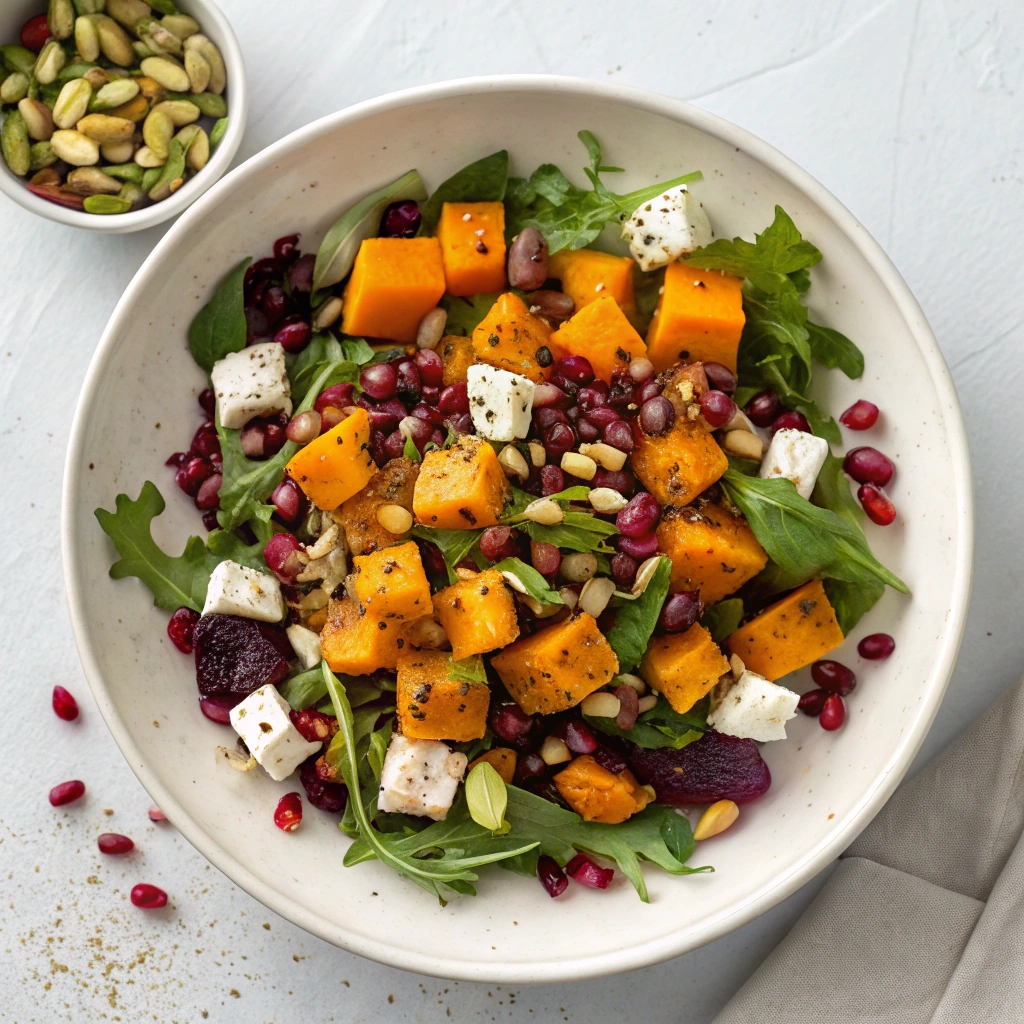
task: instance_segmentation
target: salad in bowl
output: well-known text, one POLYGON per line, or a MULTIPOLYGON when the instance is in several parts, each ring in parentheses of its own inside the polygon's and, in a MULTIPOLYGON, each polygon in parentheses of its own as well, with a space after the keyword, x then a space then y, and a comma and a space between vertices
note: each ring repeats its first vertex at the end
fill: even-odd
MULTIPOLYGON (((199 712, 238 734, 220 753, 231 767, 299 781, 308 805, 339 817, 349 866, 376 858, 444 901, 473 891, 482 867, 494 864, 537 877, 552 897, 576 883, 603 890, 619 870, 647 898, 641 862, 687 875, 696 843, 722 833, 772 784, 759 744, 786 741, 787 722, 801 711, 838 730, 857 678, 830 655, 887 587, 908 589, 872 555, 861 524, 891 525, 893 462, 871 445, 835 454, 842 441, 836 420, 810 397, 811 372, 822 366, 859 378, 864 357, 842 333, 811 321, 803 300, 822 255, 781 207, 755 240, 714 238, 715 211, 701 205, 699 171, 617 195, 594 134, 582 130, 590 189, 575 185, 551 163, 512 178, 504 150, 469 164, 429 193, 414 169, 342 213, 315 253, 302 254, 298 235, 276 239, 270 256, 244 260, 228 272, 189 328, 190 353, 210 379, 191 446, 167 459, 176 487, 194 502, 208 532, 171 557, 154 542, 150 526, 166 506, 155 483, 96 515, 120 556, 110 574, 139 577, 170 616, 167 635, 195 663, 199 712), (800 696, 784 683, 806 665, 818 686, 800 696), (683 811, 704 808, 694 829, 683 811)), ((266 811, 285 832, 300 827, 304 799, 296 789, 266 811)), ((871 430, 880 410, 861 399, 838 417, 849 430, 871 430)), ((885 633, 860 641, 863 659, 886 659, 895 645, 885 633)))

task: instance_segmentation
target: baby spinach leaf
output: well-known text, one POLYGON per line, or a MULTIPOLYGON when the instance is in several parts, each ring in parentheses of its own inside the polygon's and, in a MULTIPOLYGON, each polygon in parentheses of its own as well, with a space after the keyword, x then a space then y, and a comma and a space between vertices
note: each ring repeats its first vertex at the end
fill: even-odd
POLYGON ((642 660, 668 594, 672 564, 669 558, 662 556, 655 572, 643 593, 636 600, 624 603, 617 611, 614 624, 605 636, 619 659, 619 672, 629 672, 642 660))
POLYGON ((827 597, 835 612, 837 621, 844 635, 848 635, 861 619, 881 597, 884 592, 884 586, 881 582, 856 584, 840 580, 826 579, 823 584, 827 597))
POLYGON ((360 246, 365 239, 377 236, 384 211, 390 203, 403 200, 422 200, 426 198, 426 191, 418 172, 413 169, 391 183, 365 197, 342 214, 327 233, 317 253, 313 278, 313 291, 337 284, 345 278, 351 269, 360 246))
POLYGON ((516 576, 525 588, 529 596, 542 603, 556 605, 561 605, 565 603, 557 591, 552 589, 545 578, 536 569, 515 557, 510 557, 495 564, 494 568, 501 572, 508 572, 516 576))
POLYGON ((471 336, 478 325, 487 315, 497 300, 498 294, 480 293, 469 297, 457 297, 446 295, 440 300, 440 306, 445 309, 448 315, 445 327, 445 334, 465 336, 471 336))
POLYGON ((738 598, 729 598, 707 608, 700 619, 701 625, 709 631, 715 643, 721 644, 727 636, 738 628, 744 613, 743 601, 738 598))
POLYGON ((198 312, 189 329, 188 338, 191 354, 198 365, 209 374, 215 363, 230 353, 239 351, 246 346, 247 328, 244 309, 244 276, 252 260, 248 256, 230 272, 218 286, 209 302, 198 312))
POLYGON ((343 336, 340 341, 341 351, 341 358, 354 362, 361 367, 375 360, 376 353, 366 340, 362 338, 343 336))
POLYGON ((321 390, 326 387, 345 381, 354 383, 358 378, 358 366, 346 354, 336 338, 332 334, 319 332, 314 334, 306 348, 296 356, 287 358, 292 400, 295 405, 301 404, 308 392, 310 387, 326 363, 337 364, 336 370, 330 382, 321 386, 321 390))
POLYGON ((562 523, 555 525, 545 525, 528 521, 516 523, 516 528, 522 530, 533 540, 552 544, 561 549, 578 552, 592 551, 596 553, 611 554, 615 551, 607 542, 607 538, 619 532, 615 525, 586 512, 571 509, 566 512, 562 523))
POLYGON ((813 359, 828 368, 839 368, 848 378, 857 379, 864 373, 864 357, 860 350, 845 335, 834 329, 818 325, 808 321, 806 325, 813 359))
POLYGON ((443 182, 420 207, 422 219, 419 235, 431 235, 439 222, 444 202, 496 202, 504 200, 508 179, 508 153, 504 149, 467 165, 443 182))
POLYGON ((449 582, 454 584, 458 578, 454 571, 455 567, 469 555, 479 540, 482 530, 449 530, 417 525, 410 531, 413 537, 435 544, 441 552, 448 570, 449 582))
POLYGON ((643 748, 654 749, 669 747, 677 750, 700 738, 707 729, 707 716, 710 704, 709 698, 705 697, 685 714, 677 713, 665 699, 659 699, 654 707, 638 716, 633 728, 627 731, 619 728, 613 719, 585 716, 586 721, 599 732, 627 740, 643 748))

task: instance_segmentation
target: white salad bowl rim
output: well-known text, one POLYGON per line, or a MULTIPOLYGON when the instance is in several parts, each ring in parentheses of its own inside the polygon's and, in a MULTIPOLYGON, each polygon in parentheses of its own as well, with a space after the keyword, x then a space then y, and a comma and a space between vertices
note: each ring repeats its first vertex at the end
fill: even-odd
POLYGON ((72 427, 63 492, 62 533, 65 573, 71 623, 84 669, 100 711, 136 776, 189 842, 236 883, 275 912, 312 933, 350 951, 397 968, 454 979, 501 982, 534 983, 594 977, 644 967, 695 949, 739 927, 789 896, 843 851, 885 803, 906 771, 930 727, 951 674, 964 627, 970 593, 973 540, 973 501, 968 445, 954 385, 933 334, 915 298, 889 258, 856 218, 812 176, 764 141, 720 117, 685 102, 635 88, 551 75, 516 75, 457 80, 405 90, 356 104, 297 130, 246 161, 208 189, 158 243, 122 296, 89 367, 72 427), (950 610, 944 635, 938 639, 930 676, 921 681, 922 699, 886 763, 835 830, 752 895, 699 922, 682 925, 678 932, 620 950, 596 955, 575 954, 568 946, 559 960, 546 963, 506 961, 483 962, 449 958, 441 950, 399 950, 383 938, 360 936, 281 895, 222 847, 190 817, 189 810, 166 790, 130 733, 105 681, 84 615, 91 582, 79 573, 73 525, 83 463, 87 419, 125 317, 160 267, 165 254, 232 190, 244 187, 249 178, 337 126, 399 107, 496 90, 518 93, 569 94, 601 98, 685 123, 743 150, 799 190, 840 228, 888 289, 920 349, 941 404, 941 417, 951 439, 944 469, 955 481, 957 527, 960 544, 950 587, 950 610))

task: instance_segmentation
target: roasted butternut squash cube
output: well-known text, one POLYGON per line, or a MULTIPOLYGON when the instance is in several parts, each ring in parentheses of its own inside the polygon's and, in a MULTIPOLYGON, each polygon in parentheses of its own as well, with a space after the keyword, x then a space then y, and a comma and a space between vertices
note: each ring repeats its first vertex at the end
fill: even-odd
POLYGON ((473 365, 477 360, 472 338, 467 336, 451 335, 445 335, 438 346, 437 351, 442 361, 442 386, 447 387, 458 382, 467 380, 469 366, 473 365))
POLYGON ((844 637, 821 581, 815 580, 804 585, 769 607, 752 620, 735 631, 725 640, 728 651, 742 659, 746 667, 772 681, 818 660, 841 644, 844 637))
POLYGON ((506 258, 504 206, 503 202, 471 202, 467 203, 444 203, 436 232, 441 248, 447 292, 455 297, 500 292, 507 286, 505 266, 506 258))
POLYGON ((672 560, 671 591, 699 591, 703 605, 711 605, 732 594, 761 571, 767 563, 767 556, 745 519, 712 502, 703 502, 697 507, 669 508, 662 518, 657 530, 660 551, 672 560))
POLYGON ((490 691, 486 684, 452 680, 447 676, 451 658, 447 652, 422 651, 403 654, 398 659, 397 675, 396 712, 402 734, 408 738, 442 740, 461 742, 482 738, 486 730, 490 691))
POLYGON ((473 529, 497 525, 503 510, 509 484, 491 445, 467 434, 449 448, 429 452, 424 457, 415 486, 413 504, 415 517, 420 524, 443 529, 473 529))
POLYGON ((649 793, 642 787, 629 769, 616 774, 603 767, 589 753, 576 758, 553 779, 556 789, 569 806, 586 821, 593 821, 608 824, 618 824, 644 809, 652 799, 649 793))
POLYGON ((610 382, 614 371, 626 369, 632 359, 646 356, 646 346, 613 297, 602 295, 576 312, 552 337, 552 343, 561 356, 572 354, 584 356, 590 361, 597 378, 610 382))
POLYGON ((520 298, 511 292, 500 295, 486 316, 475 329, 472 337, 474 350, 478 360, 528 378, 536 383, 544 382, 550 375, 550 367, 556 357, 552 344, 550 329, 547 323, 532 314, 520 298))
POLYGON ((452 645, 452 657, 458 660, 506 646, 519 638, 519 628, 514 600, 501 572, 490 569, 443 589, 433 596, 433 605, 436 617, 445 630, 452 645))
POLYGON ((634 261, 628 256, 618 256, 589 249, 568 250, 563 249, 551 255, 549 263, 550 276, 559 280, 562 286, 562 291, 573 299, 577 311, 603 297, 612 297, 628 318, 636 312, 633 276, 634 261))
POLYGON ((404 343, 415 342, 418 327, 424 316, 437 305, 445 290, 445 278, 440 243, 435 237, 414 238, 368 238, 361 243, 344 296, 343 331, 349 335, 388 339, 404 343))
POLYGON ((647 333, 647 354, 658 370, 664 370, 680 360, 687 362, 710 361, 721 363, 736 372, 738 347, 745 320, 742 304, 742 279, 716 271, 705 271, 674 262, 667 266, 663 292, 647 333))
POLYGON ((394 670, 397 666, 399 655, 411 646, 405 632, 410 624, 397 620, 379 620, 362 609, 359 604, 346 597, 340 600, 331 599, 327 612, 327 620, 321 632, 321 643, 323 655, 334 672, 351 676, 361 676, 383 669, 394 670))
POLYGON ((344 531, 348 549, 354 555, 365 555, 401 541, 404 537, 389 532, 378 522, 377 513, 384 505, 397 505, 411 511, 415 484, 420 465, 410 459, 398 458, 391 460, 372 476, 364 488, 343 503, 338 513, 344 531))
POLYGON ((686 713, 718 683, 721 676, 730 670, 729 662, 706 629, 698 623, 684 633, 663 635, 653 638, 640 664, 640 674, 650 687, 663 695, 675 711, 681 714, 686 713))
POLYGON ((467 773, 479 764, 486 762, 492 766, 507 785, 511 785, 514 780, 517 758, 517 752, 511 748, 493 747, 469 763, 467 773))
POLYGON ((665 434, 656 436, 641 435, 629 461, 634 471, 646 488, 664 505, 686 505, 718 480, 728 468, 728 460, 712 434, 700 422, 677 416, 674 424, 665 434))
POLYGON ((331 429, 300 449, 287 464, 285 471, 298 485, 306 496, 320 510, 331 511, 365 487, 373 475, 376 468, 369 450, 370 427, 367 411, 359 409, 331 429))
POLYGON ((354 557, 353 562, 356 571, 355 590, 360 602, 369 614, 379 620, 412 621, 432 614, 430 589, 417 543, 410 540, 403 544, 389 547, 367 555, 354 557))
POLYGON ((491 664, 513 698, 527 714, 550 714, 566 710, 581 702, 586 696, 610 682, 618 672, 618 659, 593 617, 584 613, 540 630, 532 636, 516 641, 491 658, 491 664))

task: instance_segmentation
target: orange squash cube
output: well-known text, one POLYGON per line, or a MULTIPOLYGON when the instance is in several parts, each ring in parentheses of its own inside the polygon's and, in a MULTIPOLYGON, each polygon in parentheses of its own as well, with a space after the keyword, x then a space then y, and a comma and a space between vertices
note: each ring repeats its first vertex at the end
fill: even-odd
POLYGON ((748 623, 741 626, 725 640, 728 651, 742 659, 746 667, 772 681, 818 660, 841 644, 844 637, 821 581, 815 580, 804 585, 769 607, 748 623))
POLYGON ((414 491, 413 508, 416 519, 420 524, 443 529, 474 529, 497 525, 503 510, 509 486, 503 470, 491 445, 467 434, 448 449, 431 451, 424 456, 414 491))
POLYGON ((649 793, 642 787, 629 769, 616 774, 603 767, 589 753, 576 758, 553 779, 556 789, 569 806, 586 821, 593 821, 609 824, 619 824, 645 808, 652 798, 649 793))
POLYGON ((729 662, 706 629, 698 623, 684 633, 654 637, 640 664, 640 674, 650 687, 663 695, 676 713, 685 714, 718 683, 721 676, 730 671, 729 662))
POLYGON ((505 265, 506 259, 504 204, 500 202, 472 202, 468 203, 444 203, 436 234, 441 246, 447 292, 454 296, 469 296, 481 293, 495 293, 503 291, 507 284, 505 265))
POLYGON ((700 422, 677 416, 672 428, 662 435, 654 436, 642 435, 629 459, 631 466, 648 491, 654 495, 662 505, 686 505, 720 478, 728 467, 728 460, 712 434, 700 422))
POLYGON ((412 621, 432 614, 430 589, 417 543, 410 540, 404 544, 388 547, 365 556, 357 556, 352 560, 356 571, 355 590, 360 602, 369 614, 379 620, 412 621))
POLYGON ((467 773, 479 764, 486 762, 492 766, 507 785, 511 785, 514 780, 517 757, 516 751, 510 748, 498 747, 493 747, 469 763, 467 773))
POLYGON ((346 597, 341 600, 331 600, 327 610, 327 620, 321 632, 321 642, 323 654, 333 672, 351 676, 361 676, 383 669, 393 670, 397 667, 399 655, 410 647, 406 634, 407 624, 397 620, 383 621, 369 614, 350 598, 346 597))
POLYGON ((737 368, 737 353, 745 318, 742 306, 742 279, 716 271, 705 271, 674 262, 667 266, 663 293, 650 325, 647 337, 647 354, 658 370, 666 369, 680 360, 687 362, 710 361, 721 363, 734 372, 737 368))
POLYGON ((415 483, 419 470, 419 464, 409 459, 398 458, 391 460, 371 477, 363 490, 345 500, 338 513, 344 531, 348 549, 354 556, 367 554, 400 542, 403 537, 391 533, 378 523, 377 513, 384 505, 398 505, 411 511, 415 483))
POLYGON ((552 714, 575 706, 591 693, 610 682, 618 672, 618 659, 593 617, 583 612, 578 616, 540 630, 531 636, 517 641, 491 658, 491 664, 513 698, 527 714, 552 714))
POLYGON ((343 331, 349 335, 388 339, 404 343, 414 342, 419 325, 425 315, 437 305, 445 290, 445 279, 440 244, 436 238, 368 238, 361 243, 344 296, 343 331))
POLYGON ((669 508, 662 518, 657 530, 660 551, 672 560, 670 591, 699 591, 703 605, 711 605, 732 594, 761 571, 767 563, 767 556, 745 519, 714 503, 702 502, 699 507, 669 508))
POLYGON ((475 328, 472 338, 474 350, 478 360, 528 378, 536 383, 544 382, 550 375, 550 365, 557 356, 552 346, 551 331, 546 322, 533 315, 519 297, 511 292, 500 295, 485 318, 475 328))
POLYGON ((407 652, 399 656, 397 670, 396 711, 402 735, 411 738, 462 742, 482 738, 486 730, 490 691, 486 684, 452 680, 447 676, 451 658, 448 653, 436 651, 407 652))
POLYGON ((484 571, 469 579, 461 580, 433 595, 433 606, 437 619, 444 628, 452 645, 452 657, 457 660, 484 653, 506 646, 518 638, 519 629, 514 599, 501 573, 493 569, 484 571))
POLYGON ((560 280, 563 292, 573 299, 577 311, 601 297, 612 297, 628 318, 636 312, 633 275, 634 261, 628 256, 623 257, 588 249, 569 250, 563 249, 551 255, 549 263, 550 276, 560 280))
POLYGON ((296 482, 306 496, 319 510, 330 511, 364 488, 374 474, 376 468, 369 450, 370 425, 367 412, 362 409, 358 410, 299 450, 288 463, 285 469, 286 474, 296 482))
POLYGON ((442 386, 447 387, 455 383, 467 380, 469 367, 477 361, 472 339, 468 336, 446 335, 442 339, 438 346, 437 351, 442 361, 442 386))
POLYGON ((554 334, 552 341, 561 355, 572 354, 584 356, 590 361, 597 378, 610 382, 614 371, 627 368, 632 359, 647 356, 646 346, 613 297, 601 295, 581 309, 554 334))

